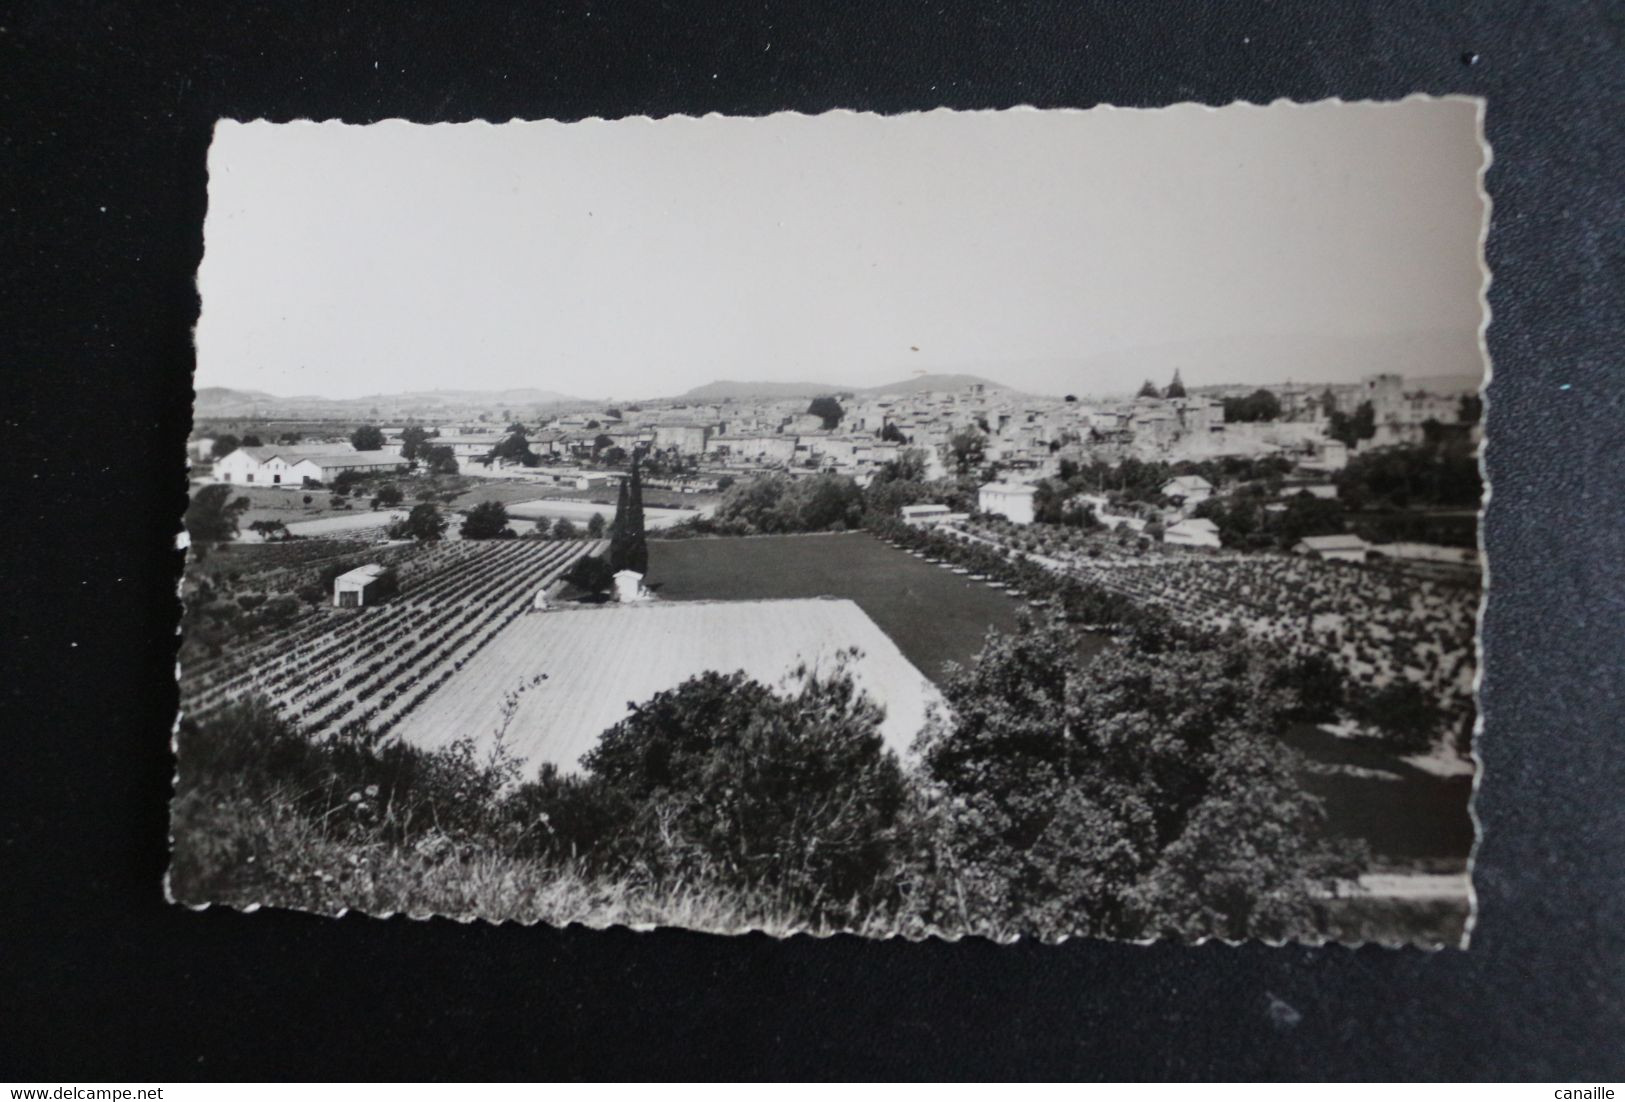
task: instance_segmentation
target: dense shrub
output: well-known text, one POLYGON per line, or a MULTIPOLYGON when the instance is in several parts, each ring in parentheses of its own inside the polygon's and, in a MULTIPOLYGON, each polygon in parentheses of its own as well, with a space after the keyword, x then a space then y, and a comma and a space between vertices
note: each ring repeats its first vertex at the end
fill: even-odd
POLYGON ((604 872, 631 873, 653 880, 700 878, 732 887, 763 889, 819 916, 857 916, 889 900, 894 894, 899 826, 907 795, 901 769, 878 734, 883 712, 857 689, 848 671, 842 669, 822 676, 803 670, 792 693, 780 693, 741 674, 704 673, 636 707, 632 716, 608 730, 582 762, 600 809, 573 813, 606 834, 573 840, 578 852, 590 850, 604 872))
POLYGON ((469 512, 459 530, 463 538, 477 540, 514 538, 515 532, 508 525, 509 518, 505 505, 499 501, 487 501, 475 505, 469 512))
POLYGON ((919 740, 927 777, 939 794, 937 856, 940 912, 976 927, 1034 935, 1283 937, 1315 926, 1314 892, 1359 869, 1358 853, 1320 841, 1321 805, 1298 785, 1295 757, 1274 738, 1288 703, 1268 685, 1269 669, 1241 647, 1147 649, 1141 636, 1131 636, 1079 670, 1067 627, 1051 622, 991 640, 973 669, 959 673, 944 690, 954 712, 931 725, 919 740))
POLYGON ((864 511, 863 493, 853 480, 844 476, 825 474, 798 479, 776 474, 763 476, 730 486, 715 511, 715 522, 720 531, 738 530, 747 533, 786 533, 824 531, 834 528, 858 527, 862 522, 864 511))

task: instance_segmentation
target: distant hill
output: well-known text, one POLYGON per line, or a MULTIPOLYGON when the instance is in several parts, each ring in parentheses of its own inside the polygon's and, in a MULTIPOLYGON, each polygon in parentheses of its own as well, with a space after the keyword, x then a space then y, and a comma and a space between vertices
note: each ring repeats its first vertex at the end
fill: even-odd
POLYGON ((195 391, 195 403, 200 406, 213 406, 243 404, 275 400, 273 396, 260 391, 243 390, 221 387, 203 387, 195 391))
POLYGON ((464 412, 506 408, 520 410, 551 406, 583 404, 582 400, 561 393, 533 388, 516 388, 488 391, 466 390, 436 390, 335 399, 312 395, 279 396, 257 391, 220 387, 206 387, 197 389, 194 407, 197 417, 335 417, 348 418, 453 415, 464 412))
POLYGON ((1305 386, 1358 382, 1363 376, 1381 372, 1401 373, 1415 387, 1448 377, 1472 388, 1484 372, 1476 331, 1425 331, 1346 336, 1287 334, 1235 336, 1118 350, 1083 358, 1073 369, 1078 394, 1132 393, 1144 378, 1162 387, 1178 369, 1188 388, 1233 384, 1240 380, 1291 381, 1305 386))
POLYGON ((682 400, 701 402, 718 402, 731 400, 812 398, 823 395, 851 392, 853 388, 827 384, 792 382, 718 380, 686 391, 676 397, 682 400))
POLYGON ((577 403, 583 400, 559 392, 532 388, 511 388, 489 391, 444 389, 366 396, 349 400, 357 403, 372 404, 442 404, 455 407, 502 405, 535 405, 577 403))
POLYGON ((844 394, 861 395, 913 394, 929 391, 947 391, 960 390, 974 384, 982 384, 990 390, 1006 391, 1012 389, 975 375, 963 374, 922 374, 907 379, 868 388, 822 383, 719 380, 687 391, 677 397, 682 400, 701 402, 811 398, 826 395, 844 394))
POLYGON ((857 393, 874 395, 891 394, 911 394, 932 391, 959 391, 974 385, 983 385, 987 390, 1008 391, 1014 389, 979 376, 970 374, 933 374, 927 373, 893 383, 861 390, 857 393))

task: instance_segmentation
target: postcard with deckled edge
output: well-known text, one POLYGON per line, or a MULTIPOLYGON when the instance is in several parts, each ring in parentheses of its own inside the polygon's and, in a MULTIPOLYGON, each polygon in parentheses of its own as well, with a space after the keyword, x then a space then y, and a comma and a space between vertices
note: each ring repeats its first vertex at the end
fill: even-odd
POLYGON ((1478 619, 1485 587, 1479 536, 1487 275, 1482 101, 1415 97, 1396 102, 661 118, 452 124, 220 121, 210 152, 184 569, 169 898, 193 906, 789 934, 1465 946, 1471 923, 1478 619))

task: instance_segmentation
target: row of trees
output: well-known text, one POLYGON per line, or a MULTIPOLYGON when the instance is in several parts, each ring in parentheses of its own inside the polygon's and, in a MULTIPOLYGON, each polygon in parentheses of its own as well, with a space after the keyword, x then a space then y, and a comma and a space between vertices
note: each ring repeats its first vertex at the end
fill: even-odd
MULTIPOLYGON (((1187 391, 1182 381, 1180 372, 1177 368, 1168 386, 1160 391, 1149 378, 1144 381, 1136 395, 1137 398, 1156 398, 1177 399, 1187 397, 1187 391)), ((1067 395, 1067 401, 1076 401, 1075 396, 1067 395)))

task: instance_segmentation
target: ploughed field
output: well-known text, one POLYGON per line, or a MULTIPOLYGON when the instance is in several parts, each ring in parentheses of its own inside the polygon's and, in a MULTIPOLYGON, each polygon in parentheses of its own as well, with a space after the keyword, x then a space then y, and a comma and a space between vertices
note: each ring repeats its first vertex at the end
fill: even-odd
POLYGON ((800 665, 826 672, 835 668, 841 652, 855 647, 862 655, 849 666, 856 682, 887 714, 880 730, 889 748, 904 756, 939 692, 855 603, 847 600, 793 600, 616 604, 559 609, 523 616, 460 671, 450 691, 439 693, 397 726, 393 733, 409 744, 433 751, 461 738, 473 738, 482 754, 501 730, 505 748, 522 761, 531 776, 545 763, 570 772, 605 730, 628 715, 630 707, 705 671, 740 672, 775 687, 800 665))
MULTIPOLYGON (((248 694, 262 694, 284 715, 318 736, 358 721, 385 735, 438 691, 530 605, 536 591, 552 583, 582 555, 602 550, 602 541, 503 541, 402 545, 365 554, 361 558, 393 566, 400 578, 400 595, 384 603, 359 609, 336 609, 327 604, 304 611, 286 625, 245 638, 211 659, 182 663, 180 683, 183 714, 196 719, 248 694)), ((263 590, 294 590, 322 565, 317 541, 280 546, 299 548, 304 560, 265 562, 261 578, 249 577, 245 584, 263 583, 263 590)))
POLYGON ((990 630, 1013 631, 1024 602, 944 564, 936 564, 886 544, 865 533, 651 541, 648 587, 663 600, 757 600, 834 596, 854 601, 921 672, 941 685, 946 662, 970 666, 990 630))

